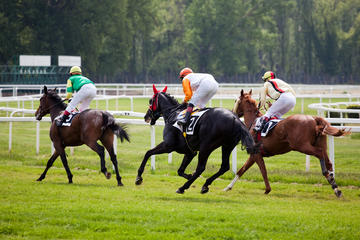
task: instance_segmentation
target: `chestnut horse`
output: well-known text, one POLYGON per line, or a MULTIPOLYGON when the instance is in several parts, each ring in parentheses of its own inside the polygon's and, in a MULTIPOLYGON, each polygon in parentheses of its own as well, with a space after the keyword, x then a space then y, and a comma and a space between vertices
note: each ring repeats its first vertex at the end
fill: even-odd
POLYGON ((207 179, 200 192, 205 193, 209 191, 209 185, 217 178, 230 169, 229 157, 233 149, 240 141, 246 147, 247 151, 252 153, 257 151, 257 147, 254 143, 252 137, 245 126, 235 114, 229 110, 221 108, 210 108, 205 112, 194 127, 194 134, 190 135, 184 136, 182 131, 173 126, 177 119, 178 114, 187 107, 178 103, 176 99, 166 93, 166 88, 159 92, 153 85, 154 96, 150 99, 150 106, 144 118, 146 122, 150 122, 151 126, 155 124, 157 119, 161 116, 164 118, 165 124, 163 132, 163 142, 152 149, 147 151, 139 168, 135 184, 140 185, 143 180, 142 176, 146 163, 150 156, 157 154, 168 153, 175 151, 184 155, 180 168, 178 170, 178 175, 183 177, 189 180, 175 192, 182 194, 200 175, 205 169, 209 155, 216 149, 222 147, 222 163, 219 171, 207 179), (192 174, 188 174, 184 173, 185 169, 196 155, 199 150, 197 170, 192 174))
POLYGON ((107 150, 109 154, 115 170, 118 186, 122 186, 121 178, 119 174, 118 167, 117 158, 114 152, 113 146, 114 134, 123 141, 125 139, 129 141, 128 135, 123 126, 116 124, 113 116, 109 113, 105 111, 88 109, 74 116, 71 126, 67 127, 57 127, 54 120, 66 107, 66 105, 57 93, 56 89, 48 90, 46 86, 44 86, 43 95, 40 99, 40 104, 35 114, 37 120, 41 120, 44 115, 49 114, 51 118, 50 137, 55 149, 54 153, 48 161, 45 170, 37 180, 38 181, 42 181, 45 177, 47 172, 59 155, 60 155, 63 165, 66 171, 69 183, 72 183, 72 178, 73 176, 69 168, 65 152, 65 147, 70 146, 79 146, 85 144, 88 146, 99 155, 101 162, 101 172, 105 175, 107 179, 110 179, 111 173, 105 168, 104 147, 98 144, 97 141, 100 140, 107 150))
MULTIPOLYGON (((266 137, 261 138, 261 151, 257 154, 252 154, 242 167, 237 173, 234 179, 224 190, 230 190, 238 179, 252 166, 255 161, 258 164, 264 180, 266 188, 266 194, 271 191, 263 158, 286 153, 290 151, 296 151, 317 157, 320 161, 322 173, 331 185, 337 197, 341 197, 341 193, 335 181, 332 164, 327 153, 327 135, 338 136, 348 135, 350 131, 340 130, 331 126, 326 120, 320 117, 315 117, 307 115, 296 114, 286 118, 278 123, 266 137)), ((253 130, 256 119, 262 115, 257 107, 256 101, 251 98, 252 90, 247 94, 241 89, 241 94, 235 104, 233 111, 240 117, 244 117, 245 124, 255 139, 257 138, 255 131, 253 130)))

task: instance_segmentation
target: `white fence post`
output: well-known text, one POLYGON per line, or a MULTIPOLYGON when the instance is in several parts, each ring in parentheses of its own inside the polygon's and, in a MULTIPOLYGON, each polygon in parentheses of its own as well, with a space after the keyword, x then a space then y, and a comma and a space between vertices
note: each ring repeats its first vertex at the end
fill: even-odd
POLYGON ((330 136, 329 134, 328 138, 329 150, 329 157, 331 162, 333 166, 333 171, 335 176, 335 164, 334 149, 334 136, 330 136))
POLYGON ((36 152, 37 156, 39 154, 40 142, 40 121, 37 121, 36 124, 36 152))
POLYGON ((11 121, 9 124, 9 149, 8 147, 9 154, 11 152, 12 142, 12 127, 13 123, 11 121))
POLYGON ((235 147, 232 151, 232 170, 235 175, 237 171, 237 148, 235 145, 235 147))
POLYGON ((168 163, 171 164, 172 162, 172 152, 168 154, 168 163))
POLYGON ((308 155, 306 155, 306 171, 307 173, 310 169, 310 156, 308 155))

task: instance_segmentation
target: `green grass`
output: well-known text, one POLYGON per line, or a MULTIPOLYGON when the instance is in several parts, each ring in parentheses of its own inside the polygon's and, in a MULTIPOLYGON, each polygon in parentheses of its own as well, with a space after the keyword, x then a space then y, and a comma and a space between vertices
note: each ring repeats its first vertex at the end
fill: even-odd
MULTIPOLYGON (((8 153, 8 123, 0 123, 0 239, 196 239, 360 239, 360 162, 357 158, 360 154, 360 133, 335 139, 336 180, 344 196, 338 200, 322 175, 318 159, 312 158, 310 172, 305 172, 305 155, 296 152, 265 159, 272 191, 269 195, 264 195, 264 184, 257 166, 251 167, 229 193, 221 191, 229 184, 234 175, 230 171, 210 185, 210 193, 203 195, 199 192, 206 178, 213 174, 221 167, 221 153, 218 149, 210 157, 205 171, 183 195, 179 195, 174 192, 185 183, 185 179, 177 176, 177 171, 183 156, 174 152, 172 164, 167 163, 167 154, 156 156, 156 171, 150 170, 150 160, 143 175, 144 183, 140 187, 134 184, 137 170, 145 153, 150 147, 150 127, 129 125, 127 129, 130 134, 131 142, 118 143, 117 148, 120 173, 123 177, 124 187, 117 187, 114 176, 108 181, 100 172, 100 162, 98 156, 86 146, 76 147, 73 155, 67 150, 70 168, 74 176, 74 184, 67 184, 66 174, 59 158, 42 182, 34 181, 40 176, 50 156, 49 123, 40 122, 40 153, 36 156, 35 145, 36 123, 14 123, 12 151, 8 153)), ((135 112, 146 112, 148 99, 135 99, 135 112)), ((238 168, 244 163, 248 156, 238 145, 238 168)), ((128 100, 119 100, 118 107, 122 110, 130 110, 128 100)), ((162 127, 156 127, 156 143, 162 142, 162 127)), ((188 167, 187 172, 194 172, 197 162, 197 157, 188 167)), ((224 107, 232 108, 233 101, 222 102, 224 107)), ((115 110, 115 99, 109 102, 110 110, 115 110)), ((105 102, 101 102, 97 108, 105 109, 105 102)), ((108 169, 112 169, 108 157, 106 161, 108 169)), ((307 114, 316 115, 309 110, 305 108, 307 114)), ((294 113, 301 109, 298 103, 294 113)), ((217 106, 220 102, 213 101, 213 106, 217 106)))
POLYGON ((200 195, 199 190, 205 178, 201 178, 183 195, 175 194, 175 190, 184 182, 183 178, 159 174, 146 176, 142 186, 134 186, 135 174, 123 174, 125 187, 115 187, 114 179, 106 180, 103 175, 91 170, 74 170, 74 185, 65 184, 64 169, 52 168, 47 178, 42 182, 34 182, 42 169, 34 167, 0 166, 0 173, 0 239, 7 239, 297 239, 360 239, 360 197, 358 189, 343 187, 345 196, 338 200, 326 187, 310 184, 295 184, 273 183, 273 193, 266 195, 262 194, 261 183, 252 182, 241 180, 232 192, 221 191, 229 182, 220 179, 214 182, 208 195, 200 195))

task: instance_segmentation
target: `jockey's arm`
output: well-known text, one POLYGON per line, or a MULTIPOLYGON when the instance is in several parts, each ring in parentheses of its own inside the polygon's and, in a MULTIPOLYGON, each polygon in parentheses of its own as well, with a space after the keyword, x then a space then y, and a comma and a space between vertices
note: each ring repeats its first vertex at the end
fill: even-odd
POLYGON ((263 106, 264 108, 264 106, 266 102, 267 89, 266 82, 260 91, 259 101, 259 105, 258 109, 260 110, 263 106))
POLYGON ((193 94, 191 88, 189 79, 185 78, 184 78, 182 82, 183 90, 183 91, 185 95, 184 102, 188 102, 191 98, 193 94))
POLYGON ((72 83, 70 79, 68 79, 67 82, 66 90, 67 94, 65 99, 70 99, 72 96, 73 90, 72 83))

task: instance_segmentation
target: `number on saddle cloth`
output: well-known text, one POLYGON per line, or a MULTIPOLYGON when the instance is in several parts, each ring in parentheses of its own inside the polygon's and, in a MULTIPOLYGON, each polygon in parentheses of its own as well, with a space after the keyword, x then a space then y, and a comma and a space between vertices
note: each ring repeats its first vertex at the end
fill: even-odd
POLYGON ((63 126, 67 127, 71 126, 72 121, 74 117, 78 114, 80 113, 78 112, 72 112, 68 117, 63 123, 61 126, 63 126))
MULTIPOLYGON (((193 135, 197 123, 200 118, 205 112, 209 110, 210 109, 201 109, 197 107, 194 107, 191 116, 189 120, 189 124, 187 126, 186 131, 184 131, 188 135, 193 135)), ((177 120, 182 119, 184 116, 186 112, 186 109, 179 113, 177 120)), ((182 128, 182 127, 177 124, 177 122, 174 123, 176 124, 172 125, 177 128, 182 131, 184 130, 182 128)))

